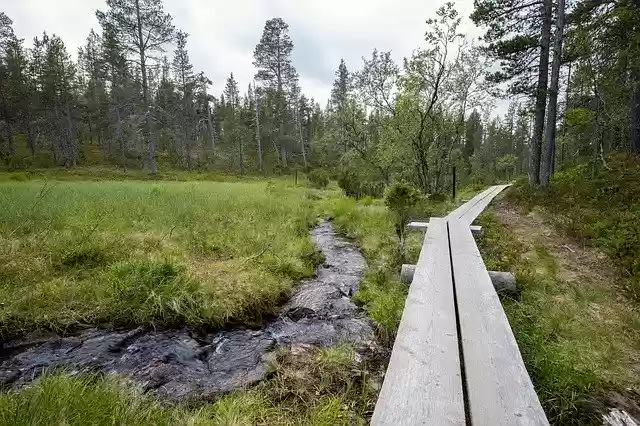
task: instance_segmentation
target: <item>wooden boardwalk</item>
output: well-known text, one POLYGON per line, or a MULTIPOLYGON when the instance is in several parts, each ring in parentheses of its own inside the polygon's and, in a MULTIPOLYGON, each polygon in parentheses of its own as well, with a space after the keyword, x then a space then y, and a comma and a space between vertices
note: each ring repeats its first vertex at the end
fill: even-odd
POLYGON ((547 421, 524 365, 516 342, 470 229, 474 220, 507 185, 500 185, 489 188, 444 218, 433 218, 429 221, 421 253, 409 291, 391 358, 371 423, 377 425, 481 425, 485 426, 532 425, 548 425, 547 421))

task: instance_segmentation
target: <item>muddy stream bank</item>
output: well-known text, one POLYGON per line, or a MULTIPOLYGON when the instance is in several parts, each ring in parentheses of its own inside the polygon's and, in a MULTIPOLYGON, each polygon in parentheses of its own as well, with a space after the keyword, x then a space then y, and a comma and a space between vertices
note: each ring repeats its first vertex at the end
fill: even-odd
POLYGON ((172 400, 193 400, 204 399, 257 383, 267 377, 268 361, 276 349, 302 345, 329 347, 342 342, 349 343, 360 349, 367 350, 376 346, 373 325, 366 315, 350 299, 362 278, 366 267, 365 259, 353 244, 335 233, 330 222, 322 221, 310 233, 317 247, 325 256, 325 262, 317 268, 317 277, 300 282, 288 302, 282 308, 282 313, 259 329, 236 328, 212 333, 203 333, 187 328, 175 330, 152 330, 144 327, 131 330, 110 330, 91 328, 72 336, 63 337, 51 334, 34 335, 4 344, 0 356, 0 386, 18 388, 39 377, 43 372, 61 368, 71 372, 95 371, 124 374, 160 397, 172 400))

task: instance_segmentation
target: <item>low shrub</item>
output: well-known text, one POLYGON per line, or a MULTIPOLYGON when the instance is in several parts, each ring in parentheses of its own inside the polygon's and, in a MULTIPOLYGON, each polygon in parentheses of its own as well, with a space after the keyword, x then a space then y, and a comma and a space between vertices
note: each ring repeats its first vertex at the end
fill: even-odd
POLYGON ((315 169, 307 174, 307 178, 309 181, 312 187, 319 189, 323 189, 327 187, 329 183, 328 173, 322 169, 315 169))
POLYGON ((592 164, 585 164, 556 173, 549 188, 533 188, 525 180, 519 180, 508 195, 511 200, 529 209, 538 206, 542 206, 551 213, 549 217, 557 226, 583 242, 597 247, 607 254, 621 269, 623 280, 627 289, 632 297, 640 302, 640 158, 621 154, 606 157, 607 166, 594 171, 592 164))

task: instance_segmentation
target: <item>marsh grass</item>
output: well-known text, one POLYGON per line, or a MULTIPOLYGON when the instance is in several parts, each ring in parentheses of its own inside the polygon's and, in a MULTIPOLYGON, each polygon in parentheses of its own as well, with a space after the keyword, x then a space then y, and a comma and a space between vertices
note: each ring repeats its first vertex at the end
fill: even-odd
POLYGON ((219 327, 231 321, 248 322, 273 313, 296 281, 312 274, 319 258, 308 236, 308 230, 315 220, 314 203, 305 188, 293 186, 284 181, 240 182, 195 182, 79 181, 67 182, 35 181, 0 182, 0 290, 0 335, 5 336, 40 328, 63 330, 80 323, 106 323, 122 325, 174 325, 186 323, 219 327))
MULTIPOLYGON (((326 198, 319 203, 321 210, 333 217, 336 228, 342 233, 354 239, 363 251, 369 266, 355 299, 378 325, 378 338, 383 345, 392 346, 403 312, 408 286, 400 282, 399 277, 400 268, 403 263, 416 263, 424 240, 424 232, 408 232, 403 248, 398 243, 398 236, 395 228, 393 216, 386 207, 383 200, 366 197, 357 201, 352 198, 326 198)), ((484 187, 469 186, 459 191, 456 200, 444 199, 436 201, 422 198, 411 211, 411 216, 416 219, 427 220, 431 217, 442 217, 473 196, 484 187)))

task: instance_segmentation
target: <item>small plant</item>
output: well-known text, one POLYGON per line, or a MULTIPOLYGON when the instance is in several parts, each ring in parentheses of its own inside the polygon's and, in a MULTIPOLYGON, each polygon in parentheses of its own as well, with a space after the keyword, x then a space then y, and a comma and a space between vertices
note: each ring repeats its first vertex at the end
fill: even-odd
POLYGON ((329 178, 327 174, 324 170, 320 169, 315 169, 308 173, 307 178, 313 188, 323 189, 327 187, 329 183, 329 178))
POLYGON ((420 200, 420 194, 411 186, 404 182, 396 182, 385 190, 385 204, 394 216, 396 233, 399 239, 399 245, 402 253, 403 251, 405 236, 405 226, 411 213, 420 200))

